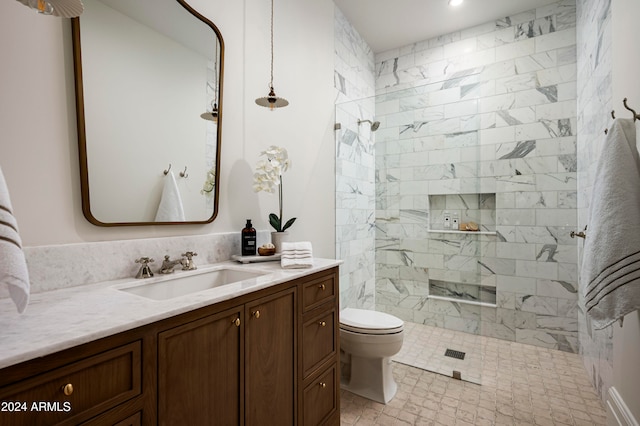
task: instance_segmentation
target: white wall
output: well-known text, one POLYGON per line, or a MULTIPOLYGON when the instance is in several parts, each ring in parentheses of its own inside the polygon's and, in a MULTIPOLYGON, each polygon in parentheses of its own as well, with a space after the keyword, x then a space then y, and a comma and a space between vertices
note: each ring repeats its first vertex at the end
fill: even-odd
MULTIPOLYGON (((612 2, 613 36, 613 104, 617 117, 631 117, 631 113, 625 110, 621 100, 628 98, 630 107, 640 111, 640 86, 637 82, 640 69, 640 58, 635 30, 640 19, 640 2, 636 0, 616 0, 612 2)), ((620 395, 636 420, 640 423, 640 370, 637 365, 640 358, 640 313, 636 311, 626 316, 621 329, 616 323, 613 327, 613 386, 620 395)), ((636 122, 637 141, 640 141, 640 122, 636 122)))
POLYGON ((272 144, 287 147, 294 166, 285 176, 285 217, 297 216, 298 220, 291 230, 291 239, 313 241, 315 255, 332 258, 335 252, 333 90, 333 2, 314 0, 279 0, 275 5, 275 90, 292 103, 286 109, 273 112, 256 106, 253 99, 267 94, 269 79, 269 2, 265 0, 224 1, 220 0, 191 0, 190 4, 218 26, 224 38, 225 52, 220 209, 217 219, 209 225, 99 228, 86 221, 81 210, 72 64, 71 32, 69 20, 37 15, 16 1, 0 2, 0 55, 3 64, 0 73, 0 163, 11 192, 13 206, 25 246, 36 246, 83 242, 218 233, 242 230, 246 218, 252 218, 257 229, 268 229, 267 214, 277 211, 277 198, 269 193, 254 194, 251 188, 253 168, 261 150, 272 144))

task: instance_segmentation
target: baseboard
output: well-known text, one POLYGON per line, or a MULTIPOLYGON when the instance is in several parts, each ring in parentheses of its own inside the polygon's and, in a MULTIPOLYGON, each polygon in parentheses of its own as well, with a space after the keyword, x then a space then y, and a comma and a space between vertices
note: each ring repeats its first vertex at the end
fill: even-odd
POLYGON ((613 386, 611 386, 608 391, 608 397, 606 402, 607 408, 607 426, 640 426, 627 406, 621 396, 613 386))

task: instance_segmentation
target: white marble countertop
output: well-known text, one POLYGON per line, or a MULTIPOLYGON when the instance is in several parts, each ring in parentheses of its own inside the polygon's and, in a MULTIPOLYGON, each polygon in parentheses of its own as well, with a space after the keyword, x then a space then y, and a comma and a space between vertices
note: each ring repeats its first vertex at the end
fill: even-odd
POLYGON ((15 306, 10 299, 0 299, 0 369, 128 330, 186 312, 249 293, 339 265, 343 261, 315 258, 313 267, 305 269, 282 269, 279 262, 264 262, 241 265, 237 262, 231 261, 210 265, 199 265, 196 271, 177 271, 170 275, 155 274, 153 278, 138 280, 132 278, 73 287, 36 294, 32 295, 26 311, 21 315, 17 313, 15 306), (243 281, 166 300, 153 300, 118 290, 133 284, 146 284, 211 271, 222 266, 237 269, 263 271, 267 274, 243 281))

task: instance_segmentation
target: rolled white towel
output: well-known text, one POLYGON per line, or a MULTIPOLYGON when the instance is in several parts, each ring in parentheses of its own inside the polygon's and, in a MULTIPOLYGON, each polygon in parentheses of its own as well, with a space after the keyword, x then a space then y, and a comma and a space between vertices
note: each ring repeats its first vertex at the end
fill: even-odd
POLYGON ((28 271, 24 253, 22 249, 22 242, 18 232, 17 222, 12 213, 12 208, 8 190, 1 168, 0 170, 0 260, 0 284, 8 287, 8 291, 11 298, 15 304, 19 313, 23 313, 28 303, 30 294, 30 284, 28 271))

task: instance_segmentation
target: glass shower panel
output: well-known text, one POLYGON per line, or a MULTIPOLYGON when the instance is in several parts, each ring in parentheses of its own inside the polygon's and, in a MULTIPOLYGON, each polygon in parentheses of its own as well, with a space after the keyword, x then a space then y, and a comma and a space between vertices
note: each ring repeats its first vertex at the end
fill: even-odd
POLYGON ((495 279, 482 263, 482 257, 496 251, 495 188, 486 188, 479 165, 481 118, 478 112, 478 91, 473 90, 481 76, 471 73, 462 77, 379 94, 375 97, 336 104, 336 156, 337 254, 345 261, 344 280, 341 276, 342 307, 374 306, 376 310, 391 313, 405 321, 404 349, 395 357, 396 361, 477 383, 481 382, 481 346, 477 338, 483 326, 483 314, 495 318, 495 279), (375 266, 373 271, 363 269, 362 261, 371 250, 374 254, 375 266), (374 286, 359 278, 373 273, 374 286), (463 94, 465 98, 462 105, 451 102, 463 94), (374 165, 373 174, 365 173, 372 161, 374 165), (354 233, 366 239, 350 240, 354 233), (354 161, 357 152, 368 154, 354 161), (358 233, 367 227, 372 233, 358 233))

